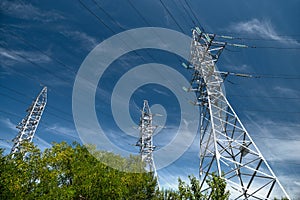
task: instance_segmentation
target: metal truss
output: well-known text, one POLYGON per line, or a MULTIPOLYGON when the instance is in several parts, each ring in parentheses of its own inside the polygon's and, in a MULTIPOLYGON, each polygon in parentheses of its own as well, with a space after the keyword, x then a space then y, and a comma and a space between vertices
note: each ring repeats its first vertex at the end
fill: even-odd
POLYGON ((155 150, 155 146, 153 144, 153 134, 157 126, 153 126, 152 122, 153 118, 153 114, 152 114, 147 100, 144 100, 143 108, 141 112, 141 115, 139 124, 140 136, 138 141, 136 145, 140 147, 140 154, 143 162, 145 162, 146 166, 146 170, 149 172, 153 172, 155 177, 157 177, 155 163, 154 165, 153 152, 155 150))
POLYGON ((289 198, 287 194, 270 167, 234 111, 227 100, 223 90, 223 74, 217 71, 215 65, 222 51, 227 43, 214 41, 214 35, 201 32, 199 28, 193 29, 193 39, 191 45, 191 56, 189 65, 182 64, 193 71, 193 75, 190 88, 185 88, 186 91, 191 91, 196 92, 197 100, 193 103, 199 106, 201 115, 200 140, 200 168, 199 170, 202 192, 211 190, 205 182, 211 174, 215 173, 226 180, 228 189, 230 190, 232 199, 270 199, 272 191, 284 195, 289 198))
POLYGON ((14 143, 11 152, 13 158, 15 153, 21 151, 20 147, 22 143, 22 142, 26 141, 28 142, 32 142, 34 135, 39 123, 47 102, 47 87, 44 87, 35 100, 27 110, 26 110, 28 113, 24 119, 16 126, 20 130, 18 134, 13 140, 14 143))

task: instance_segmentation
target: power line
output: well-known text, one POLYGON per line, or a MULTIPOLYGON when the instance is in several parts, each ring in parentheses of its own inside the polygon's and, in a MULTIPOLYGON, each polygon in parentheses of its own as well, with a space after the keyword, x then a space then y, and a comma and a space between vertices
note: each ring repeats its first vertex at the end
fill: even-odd
POLYGON ((292 125, 280 124, 276 123, 278 124, 264 124, 261 126, 272 126, 281 127, 296 128, 300 128, 300 126, 298 125, 292 125))
MULTIPOLYGON (((142 56, 138 53, 135 51, 133 51, 133 53, 146 63, 146 61, 143 56, 142 56)), ((116 22, 110 14, 106 12, 106 15, 110 15, 108 16, 114 21, 117 26, 119 26, 122 30, 123 28, 124 27, 120 27, 121 26, 117 23, 116 22)), ((154 61, 157 62, 155 58, 149 53, 147 52, 149 51, 145 50, 146 54, 154 61)), ((94 2, 96 5, 97 3, 97 7, 100 9, 101 7, 101 10, 105 10, 95 1, 94 2)), ((94 13, 94 12, 89 9, 89 11, 93 13, 93 16, 96 16, 94 15, 98 16, 98 15, 94 13)), ((123 43, 127 46, 129 45, 126 43, 127 42, 122 40, 123 43)), ((159 73, 158 72, 159 76, 162 76, 163 78, 163 75, 159 73)), ((177 58, 181 64, 181 60, 177 57, 177 58)), ((183 93, 183 91, 181 90, 177 90, 179 91, 183 93)), ((178 84, 176 81, 175 84, 178 84)), ((180 88, 181 88, 181 86, 177 87, 180 88)), ((84 7, 87 8, 87 7, 88 6, 84 7)))
POLYGON ((198 25, 202 31, 206 31, 205 30, 201 24, 197 16, 194 12, 193 10, 187 1, 188 0, 184 0, 189 9, 194 17, 198 23, 198 25))
MULTIPOLYGON (((300 50, 299 44, 298 46, 291 47, 273 46, 258 46, 246 44, 232 44, 226 41, 225 44, 228 46, 230 46, 242 48, 259 49, 269 49, 286 50, 300 50)), ((220 35, 208 33, 208 35, 215 36, 213 37, 218 37, 227 40, 234 40, 238 39, 240 40, 243 38, 241 37, 236 37, 224 35, 220 35)), ((231 50, 227 48, 226 50, 231 51, 231 50)), ((278 39, 277 41, 279 41, 278 39)))
MULTIPOLYGON (((17 102, 27 105, 28 103, 25 102, 17 98, 13 97, 7 94, 1 93, 0 94, 0 95, 11 99, 17 102)), ((4 88, 18 94, 22 96, 26 96, 29 97, 32 101, 33 99, 31 97, 23 93, 17 91, 13 89, 6 87, 2 85, 0 85, 0 87, 4 88)), ((48 111, 46 112, 50 114, 50 115, 55 116, 57 118, 64 120, 73 124, 73 121, 62 117, 58 115, 48 111)), ((71 115, 52 106, 46 106, 52 109, 57 111, 58 112, 62 113, 66 115, 71 116, 71 115)))
POLYGON ((123 27, 118 23, 117 22, 105 9, 101 6, 100 5, 96 0, 92 0, 99 10, 100 9, 104 14, 105 12, 106 16, 108 16, 110 19, 111 20, 113 21, 115 25, 116 25, 123 31, 126 29, 123 27))
MULTIPOLYGON (((54 131, 52 132, 56 132, 56 134, 58 134, 62 135, 50 126, 53 126, 43 120, 40 120, 43 122, 39 125, 42 126, 48 129, 49 130, 54 131)), ((22 119, 24 116, 21 116, 21 115, 6 111, 0 109, 0 113, 3 113, 7 115, 22 119)), ((77 139, 77 137, 75 136, 70 135, 66 135, 66 136, 70 136, 77 139)))
POLYGON ((151 27, 150 23, 148 23, 148 22, 140 12, 134 5, 131 1, 132 0, 127 0, 127 1, 136 12, 140 17, 147 25, 147 26, 151 27))
MULTIPOLYGON (((193 18, 190 13, 183 4, 181 0, 176 1, 179 2, 181 6, 184 10, 187 15, 188 15, 194 26, 196 26, 196 24, 193 18)), ((200 27, 202 26, 200 25, 199 25, 200 27)))
POLYGON ((233 94, 229 94, 225 96, 230 97, 234 97, 249 98, 264 98, 279 99, 289 99, 293 100, 300 99, 300 97, 286 97, 278 96, 280 97, 274 96, 257 96, 243 95, 233 94))
POLYGON ((281 113, 296 114, 300 114, 300 111, 288 111, 272 110, 266 110, 250 109, 237 109, 241 111, 254 112, 258 112, 273 113, 281 113))
POLYGON ((167 12, 169 15, 173 20, 178 27, 181 31, 182 33, 186 33, 185 32, 181 26, 179 24, 173 15, 166 6, 163 2, 162 0, 159 0, 161 4, 167 12))
POLYGON ((248 46, 249 48, 256 49, 268 49, 283 50, 300 50, 300 47, 283 47, 269 46, 248 46))
MULTIPOLYGON (((177 10, 182 11, 182 9, 180 9, 180 7, 184 9, 183 11, 185 12, 182 13, 181 11, 180 13, 182 17, 186 23, 186 24, 190 24, 188 23, 192 22, 192 26, 190 27, 196 26, 196 25, 193 19, 191 17, 191 21, 190 22, 187 18, 187 15, 184 15, 183 13, 188 14, 187 10, 186 9, 183 5, 181 1, 175 1, 174 4, 176 6, 177 10), (182 5, 180 6, 179 4, 178 6, 178 2, 182 5)), ((188 15, 189 17, 191 16, 189 15, 188 15)))
POLYGON ((269 161, 267 162, 278 163, 282 163, 286 165, 286 164, 299 165, 300 167, 300 163, 291 162, 287 161, 275 160, 273 161, 269 161))
MULTIPOLYGON (((21 92, 15 90, 15 89, 7 87, 8 86, 4 86, 0 84, 0 87, 4 88, 15 93, 19 95, 28 97, 29 99, 33 100, 33 98, 27 94, 25 94, 21 92)), ((51 105, 47 105, 47 107, 48 107, 59 112, 64 114, 70 117, 74 117, 72 115, 57 108, 51 105)), ((20 103, 22 103, 26 105, 28 104, 28 103, 21 101, 18 99, 10 96, 6 94, 3 94, 3 95, 16 101, 20 103)), ((111 116, 111 114, 107 112, 101 112, 101 114, 105 114, 107 116, 111 116)), ((61 118, 61 117, 51 112, 50 115, 55 115, 56 118, 61 118)), ((64 118, 64 120, 69 122, 72 123, 73 123, 73 121, 68 119, 64 118)), ((48 111, 47 112, 48 114, 48 111)))
MULTIPOLYGON (((29 99, 34 100, 34 98, 33 98, 27 94, 23 93, 20 92, 14 89, 0 84, 0 87, 4 88, 9 91, 13 92, 23 97, 25 96, 26 97, 31 98, 29 99)), ((57 111, 63 114, 70 116, 73 116, 71 115, 70 114, 63 111, 51 105, 47 105, 47 107, 57 111)), ((3 94, 3 95, 15 100, 21 102, 20 100, 10 96, 6 94, 3 94)), ((22 102, 22 103, 27 104, 26 102, 22 102)))
MULTIPOLYGON (((36 50, 42 54, 46 56, 57 63, 64 68, 67 68, 71 73, 75 74, 75 72, 73 72, 73 68, 67 65, 61 61, 49 54, 42 50, 38 47, 34 45, 27 40, 19 36, 13 32, 11 31, 9 31, 10 36, 11 35, 20 41, 21 41, 32 48, 36 50)), ((5 30, 1 30, 4 31, 5 33, 5 30)))
MULTIPOLYGON (((261 41, 278 41, 276 42, 285 41, 297 41, 293 38, 289 38, 287 37, 299 36, 300 38, 300 35, 276 35, 279 37, 283 37, 279 39, 271 38, 260 38, 248 37, 240 35, 235 35, 237 36, 230 36, 229 35, 230 39, 239 40, 252 40, 256 41, 254 40, 261 41)), ((217 38, 219 36, 221 37, 225 35, 226 34, 216 34, 217 38)), ((233 35, 235 34, 229 33, 227 34, 232 35, 233 35)))
POLYGON ((256 74, 248 74, 252 76, 252 78, 257 78, 272 79, 291 79, 289 80, 296 79, 294 80, 300 79, 300 76, 294 76, 290 75, 288 76, 272 75, 256 74))
POLYGON ((12 50, 7 47, 4 47, 1 43, 0 46, 7 50, 14 55, 15 55, 30 63, 35 66, 42 69, 51 75, 59 79, 64 80, 65 80, 65 77, 63 78, 60 77, 55 74, 49 70, 45 67, 40 65, 35 62, 34 62, 22 55, 12 50))
MULTIPOLYGON (((61 119, 68 122, 73 124, 73 121, 62 117, 54 113, 48 111, 44 111, 47 113, 59 119, 61 119)), ((0 95, 11 99, 17 102, 27 105, 27 103, 16 98, 10 96, 6 94, 0 93, 0 95)))
MULTIPOLYGON (((135 10, 139 17, 145 22, 147 26, 152 27, 152 26, 141 13, 131 1, 132 0, 127 0, 127 1, 131 7, 135 10)), ((177 54, 176 57, 180 64, 181 62, 182 64, 182 60, 177 54)), ((160 40, 161 41, 163 42, 161 39, 156 33, 155 31, 154 33, 160 40)), ((154 59, 153 59, 154 61, 156 60, 154 59)))
POLYGON ((262 139, 260 138, 275 140, 281 140, 296 141, 300 141, 300 137, 299 139, 295 138, 291 138, 281 137, 269 137, 258 135, 251 135, 255 138, 259 138, 262 139))
MULTIPOLYGON (((300 50, 299 44, 298 46, 291 47, 273 46, 258 46, 246 44, 234 44, 227 41, 229 40, 242 39, 240 38, 242 37, 238 38, 232 36, 224 35, 220 35, 209 33, 205 33, 205 32, 201 30, 202 31, 201 35, 203 32, 206 36, 211 37, 218 37, 224 39, 225 41, 220 42, 216 42, 217 44, 224 43, 224 45, 231 47, 245 48, 254 49, 269 49, 286 50, 300 50)), ((235 52, 227 48, 224 49, 227 50, 231 52, 235 52)))
POLYGON ((227 75, 233 75, 238 77, 249 78, 262 78, 279 79, 300 79, 300 75, 295 75, 281 74, 275 75, 277 74, 266 74, 250 73, 242 74, 237 72, 233 72, 232 71, 228 72, 221 72, 227 75))
POLYGON ((117 33, 107 25, 101 18, 97 15, 87 6, 80 0, 78 0, 79 2, 82 6, 84 8, 91 14, 95 17, 96 17, 97 20, 109 30, 113 33, 117 33))

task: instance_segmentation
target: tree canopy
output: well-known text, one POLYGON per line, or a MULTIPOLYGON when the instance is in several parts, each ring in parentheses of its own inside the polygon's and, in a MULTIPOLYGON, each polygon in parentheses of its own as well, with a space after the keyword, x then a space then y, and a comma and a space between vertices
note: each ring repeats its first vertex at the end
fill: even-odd
POLYGON ((178 190, 159 190, 157 181, 152 174, 146 172, 139 156, 130 156, 128 159, 109 152, 97 151, 93 146, 85 147, 77 143, 69 144, 63 142, 61 143, 54 143, 52 147, 42 152, 35 146, 31 143, 23 143, 22 146, 23 151, 16 153, 13 158, 9 155, 3 156, 3 150, 0 151, 0 199, 101 199, 110 200, 121 199, 140 200, 145 199, 162 200, 169 199, 175 200, 218 199, 225 200, 229 198, 229 192, 225 190, 227 184, 224 180, 213 174, 207 184, 211 186, 211 192, 202 194, 199 181, 193 176, 189 176, 189 185, 178 178, 178 190), (132 171, 138 171, 141 173, 129 173, 108 167, 114 165, 132 171), (107 163, 109 162, 109 166, 106 165, 95 158, 95 154, 107 163), (89 153, 93 150, 93 155, 89 153))
MULTIPOLYGON (((31 144, 23 144, 27 153, 22 152, 16 153, 12 160, 11 155, 3 156, 1 151, 0 163, 1 161, 0 174, 0 199, 153 199, 157 190, 157 182, 150 173, 125 173, 109 167, 99 161, 93 156, 89 152, 85 147, 78 144, 69 145, 64 142, 60 143, 55 143, 52 147, 42 152, 36 147, 31 144)), ((139 168, 142 172, 143 166, 138 157, 131 156, 130 158, 124 158, 115 154, 106 152, 100 152, 109 160, 119 165, 122 163, 125 167, 139 168)))

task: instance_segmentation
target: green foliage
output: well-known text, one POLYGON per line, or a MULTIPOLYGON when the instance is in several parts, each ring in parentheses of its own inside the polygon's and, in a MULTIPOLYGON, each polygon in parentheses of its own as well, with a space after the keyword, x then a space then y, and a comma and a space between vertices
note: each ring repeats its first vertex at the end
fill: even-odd
POLYGON ((209 199, 212 199, 225 200, 229 199, 229 195, 230 195, 229 191, 226 191, 226 184, 225 180, 219 177, 215 174, 213 173, 212 175, 207 182, 207 183, 210 187, 211 188, 211 192, 209 196, 209 199))
MULTIPOLYGON (((22 149, 29 153, 17 152, 12 160, 11 155, 3 156, 1 150, 0 163, 0 199, 153 199, 157 192, 157 183, 152 174, 146 173, 125 173, 109 167, 98 160, 90 154, 87 148, 75 143, 71 146, 64 142, 59 144, 55 143, 50 149, 46 149, 43 153, 31 144, 24 143, 22 149)), ((126 159, 114 154, 105 152, 97 152, 112 163, 125 168, 134 168, 142 172, 143 168, 139 158, 132 156, 126 159)))
POLYGON ((201 193, 200 181, 197 178, 193 176, 189 176, 190 185, 182 181, 179 177, 178 182, 178 189, 177 191, 171 190, 165 190, 160 192, 159 197, 158 199, 163 200, 206 200, 210 199, 215 200, 225 200, 229 199, 229 191, 225 191, 226 185, 226 184, 225 180, 221 178, 214 174, 213 173, 211 177, 210 178, 207 182, 207 183, 211 188, 210 192, 208 193, 201 193))
POLYGON ((54 143, 52 147, 42 152, 30 143, 24 143, 22 147, 24 151, 15 154, 13 159, 11 155, 3 156, 3 150, 0 149, 0 199, 85 199, 98 199, 113 200, 118 199, 127 200, 141 200, 145 199, 162 200, 203 200, 210 199, 227 200, 229 197, 229 193, 226 189, 226 181, 213 173, 207 183, 212 189, 206 193, 201 193, 201 189, 199 180, 193 176, 189 176, 189 185, 179 178, 178 181, 178 190, 158 190, 157 181, 151 173, 146 173, 144 169, 145 165, 139 157, 133 156, 126 158, 107 152, 99 151, 93 146, 84 147, 76 143, 72 145, 63 142, 61 143, 54 143), (141 173, 127 173, 123 171, 133 171, 141 173), (117 169, 109 167, 115 165, 117 169))

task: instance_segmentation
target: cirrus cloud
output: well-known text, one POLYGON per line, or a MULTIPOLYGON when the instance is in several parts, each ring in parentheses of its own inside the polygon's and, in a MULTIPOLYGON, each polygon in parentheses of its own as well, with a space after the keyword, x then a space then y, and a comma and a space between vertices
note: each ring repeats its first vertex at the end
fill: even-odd
POLYGON ((232 23, 229 28, 231 30, 238 33, 244 33, 244 34, 260 36, 262 38, 268 39, 275 40, 284 44, 293 45, 300 45, 300 43, 296 40, 292 38, 287 36, 283 36, 278 33, 272 24, 270 20, 259 20, 255 18, 248 21, 239 22, 235 23, 232 23))

